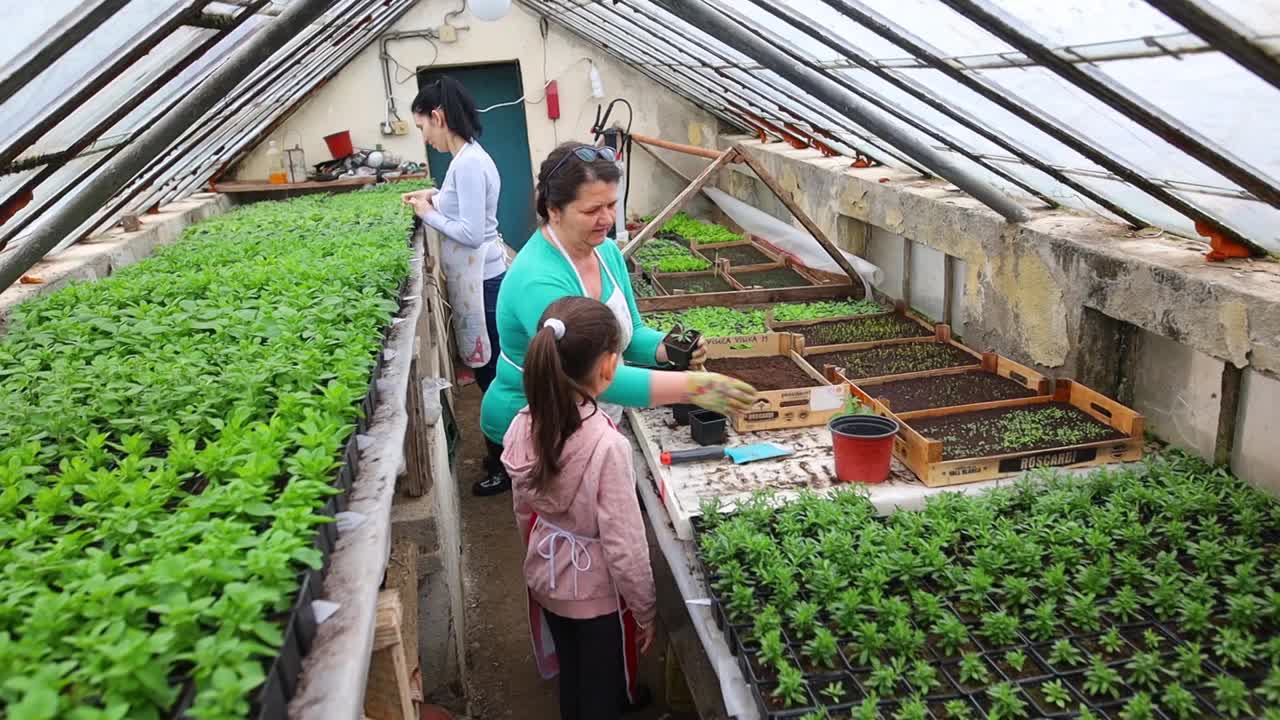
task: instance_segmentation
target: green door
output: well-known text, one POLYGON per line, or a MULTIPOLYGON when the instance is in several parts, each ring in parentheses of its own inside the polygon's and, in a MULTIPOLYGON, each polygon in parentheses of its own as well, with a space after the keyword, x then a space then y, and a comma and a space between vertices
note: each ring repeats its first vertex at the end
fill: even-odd
MULTIPOLYGON (((498 210, 499 229, 506 243, 518 251, 522 247, 535 229, 534 190, 524 104, 517 103, 493 109, 480 115, 482 130, 479 142, 493 159, 500 175, 501 187, 498 210)), ((466 87, 480 109, 517 100, 524 95, 518 63, 492 64, 424 70, 418 74, 419 87, 448 74, 466 87)), ((437 185, 443 181, 452 156, 427 147, 429 170, 437 185)))

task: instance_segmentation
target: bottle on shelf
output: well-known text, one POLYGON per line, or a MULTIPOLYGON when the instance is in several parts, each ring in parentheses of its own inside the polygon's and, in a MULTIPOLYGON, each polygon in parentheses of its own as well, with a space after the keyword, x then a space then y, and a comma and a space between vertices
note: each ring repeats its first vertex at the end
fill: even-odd
POLYGON ((284 184, 288 183, 288 173, 285 164, 283 154, 275 140, 270 140, 268 145, 267 154, 267 158, 269 171, 268 180, 269 184, 284 184))

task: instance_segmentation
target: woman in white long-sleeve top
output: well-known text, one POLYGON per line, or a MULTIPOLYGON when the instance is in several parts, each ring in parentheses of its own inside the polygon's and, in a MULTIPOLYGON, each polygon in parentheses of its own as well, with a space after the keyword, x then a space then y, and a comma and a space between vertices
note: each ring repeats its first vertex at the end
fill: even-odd
MULTIPOLYGON (((439 152, 449 152, 453 157, 439 190, 429 189, 406 194, 404 199, 424 222, 443 234, 442 260, 452 312, 454 337, 460 359, 474 369, 476 380, 483 393, 494 378, 499 352, 499 339, 495 314, 499 288, 506 271, 506 260, 498 231, 497 210, 501 184, 497 168, 488 154, 476 140, 482 130, 474 101, 461 84, 446 76, 423 87, 412 104, 413 117, 426 143, 439 152)), ((510 489, 510 480, 500 463, 486 460, 486 477, 472 487, 477 495, 491 495, 510 489)))

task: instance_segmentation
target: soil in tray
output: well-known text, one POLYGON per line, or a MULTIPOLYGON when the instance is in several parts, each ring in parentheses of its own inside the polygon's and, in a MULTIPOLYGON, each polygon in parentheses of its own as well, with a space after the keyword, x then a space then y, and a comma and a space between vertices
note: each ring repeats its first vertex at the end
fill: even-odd
POLYGON ((771 258, 757 248, 751 245, 739 245, 721 248, 709 247, 700 250, 704 255, 713 261, 723 258, 728 260, 731 266, 742 266, 774 262, 771 258))
POLYGON ((872 396, 888 400, 891 410, 897 413, 1035 396, 1036 392, 1010 379, 992 373, 980 372, 948 375, 900 380, 862 388, 872 396))
POLYGON ((705 276, 663 277, 659 281, 668 292, 702 293, 731 291, 735 289, 723 277, 712 275, 705 276))
POLYGON ((708 371, 720 373, 740 379, 750 384, 757 390, 763 391, 812 387, 824 384, 813 378, 796 364, 790 357, 782 356, 763 357, 710 359, 706 361, 705 366, 708 371))
POLYGON ((820 322, 802 326, 777 328, 781 331, 803 334, 807 347, 853 343, 872 342, 890 339, 931 336, 933 332, 919 324, 897 315, 878 315, 861 319, 820 322))
POLYGON ((848 379, 853 380, 884 375, 890 375, 980 364, 978 359, 963 350, 943 343, 914 342, 853 351, 824 353, 806 356, 806 360, 818 370, 828 363, 843 368, 848 379))
POLYGON ((731 273, 736 280, 746 288, 758 287, 763 288, 779 288, 808 286, 812 284, 800 274, 789 268, 777 268, 777 269, 739 273, 731 273))
POLYGON ((1126 436, 1068 404, 1055 402, 1040 405, 979 411, 944 417, 913 420, 910 424, 923 437, 943 441, 943 460, 980 457, 1064 447, 1086 443, 1121 439, 1126 436))

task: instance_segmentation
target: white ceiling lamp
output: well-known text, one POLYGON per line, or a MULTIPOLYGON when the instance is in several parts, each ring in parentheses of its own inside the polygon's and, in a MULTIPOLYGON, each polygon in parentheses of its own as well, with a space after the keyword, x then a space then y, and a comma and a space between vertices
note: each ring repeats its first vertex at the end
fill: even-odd
POLYGON ((477 19, 484 21, 495 21, 500 19, 505 16, 510 9, 511 4, 510 0, 469 0, 468 5, 471 12, 477 19))

